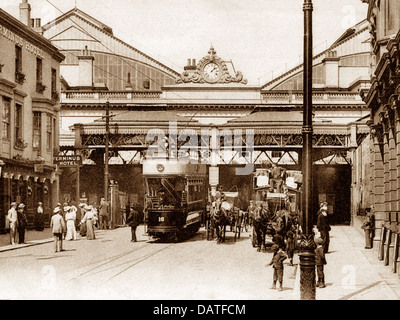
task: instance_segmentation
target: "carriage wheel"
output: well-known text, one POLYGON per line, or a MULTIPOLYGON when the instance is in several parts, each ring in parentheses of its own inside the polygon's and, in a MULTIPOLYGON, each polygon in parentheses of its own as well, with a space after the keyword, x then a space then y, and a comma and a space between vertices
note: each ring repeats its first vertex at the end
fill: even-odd
POLYGON ((234 231, 234 242, 236 242, 237 236, 237 224, 235 220, 234 231))

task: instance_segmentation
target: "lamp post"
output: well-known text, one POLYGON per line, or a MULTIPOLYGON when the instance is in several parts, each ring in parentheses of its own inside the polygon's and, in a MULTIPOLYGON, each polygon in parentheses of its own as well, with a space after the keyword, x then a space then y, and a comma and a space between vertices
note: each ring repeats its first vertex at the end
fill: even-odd
POLYGON ((312 213, 312 139, 313 132, 312 119, 312 15, 313 7, 312 0, 304 0, 303 10, 304 12, 304 50, 303 93, 303 126, 302 130, 303 142, 302 165, 303 181, 302 206, 302 219, 301 224, 303 233, 301 237, 300 248, 300 298, 303 300, 316 300, 315 267, 315 255, 314 251, 316 247, 314 240, 312 213))
POLYGON ((109 150, 109 101, 107 101, 106 104, 106 114, 105 118, 106 122, 106 126, 105 145, 105 149, 104 162, 105 166, 104 171, 104 195, 105 201, 108 201, 108 197, 109 177, 109 168, 108 164, 109 150))

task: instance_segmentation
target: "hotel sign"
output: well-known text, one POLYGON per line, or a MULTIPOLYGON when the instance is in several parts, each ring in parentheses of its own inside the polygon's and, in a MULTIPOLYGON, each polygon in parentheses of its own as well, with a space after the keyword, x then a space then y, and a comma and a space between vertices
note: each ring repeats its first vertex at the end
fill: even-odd
POLYGON ((70 156, 54 156, 53 161, 53 163, 58 165, 61 167, 72 167, 81 166, 82 164, 82 157, 79 155, 74 155, 72 156, 68 155, 70 156))
POLYGON ((21 47, 25 47, 26 50, 31 53, 41 58, 44 58, 43 53, 43 51, 34 45, 25 40, 7 28, 1 25, 0 26, 0 35, 15 43, 17 45, 21 47))

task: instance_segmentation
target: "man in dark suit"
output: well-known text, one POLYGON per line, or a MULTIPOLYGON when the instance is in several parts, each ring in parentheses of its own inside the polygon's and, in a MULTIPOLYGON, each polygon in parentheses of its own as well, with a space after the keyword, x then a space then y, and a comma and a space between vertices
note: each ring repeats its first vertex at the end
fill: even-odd
POLYGON ((132 208, 131 206, 129 215, 127 219, 127 223, 131 228, 131 242, 137 242, 136 231, 137 227, 140 223, 141 219, 140 218, 140 214, 133 206, 132 208))
POLYGON ((330 239, 329 238, 329 232, 331 229, 328 219, 328 214, 327 203, 323 202, 320 209, 317 220, 317 227, 321 237, 323 241, 322 245, 324 253, 328 253, 330 239))

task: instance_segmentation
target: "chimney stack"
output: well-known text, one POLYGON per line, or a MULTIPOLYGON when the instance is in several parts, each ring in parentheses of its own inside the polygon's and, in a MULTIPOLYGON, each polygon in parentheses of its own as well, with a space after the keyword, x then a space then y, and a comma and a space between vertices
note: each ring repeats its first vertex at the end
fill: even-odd
POLYGON ((93 82, 93 65, 94 57, 91 52, 86 45, 84 49, 81 54, 81 55, 78 56, 79 66, 79 86, 82 87, 93 87, 94 83, 93 82))
POLYGON ((21 4, 19 5, 20 13, 20 21, 26 25, 26 26, 30 26, 31 20, 31 16, 30 18, 31 12, 31 7, 27 0, 23 0, 21 4))
POLYGON ((187 60, 187 64, 184 68, 184 70, 189 70, 191 71, 196 70, 196 60, 194 59, 189 59, 187 60))
POLYGON ((31 19, 31 21, 33 20, 33 27, 32 25, 33 30, 42 35, 43 35, 44 30, 43 29, 41 25, 41 19, 39 18, 35 18, 35 19, 31 19))

